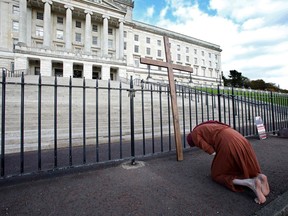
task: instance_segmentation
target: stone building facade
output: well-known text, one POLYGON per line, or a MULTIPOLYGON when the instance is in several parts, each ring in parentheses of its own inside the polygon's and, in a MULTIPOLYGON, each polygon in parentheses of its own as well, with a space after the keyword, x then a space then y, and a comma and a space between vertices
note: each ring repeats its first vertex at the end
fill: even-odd
POLYGON ((47 76, 82 77, 89 79, 117 80, 130 77, 142 79, 147 79, 149 74, 152 80, 167 82, 167 69, 153 66, 149 67, 140 63, 140 57, 148 58, 166 61, 163 37, 164 35, 169 37, 172 61, 179 64, 193 67, 194 71, 192 75, 186 72, 174 71, 175 79, 180 82, 187 83, 211 84, 216 85, 220 82, 221 60, 221 51, 220 46, 201 40, 133 20, 133 12, 134 4, 133 0, 0 0, 0 67, 10 71, 22 71, 26 74, 47 76))

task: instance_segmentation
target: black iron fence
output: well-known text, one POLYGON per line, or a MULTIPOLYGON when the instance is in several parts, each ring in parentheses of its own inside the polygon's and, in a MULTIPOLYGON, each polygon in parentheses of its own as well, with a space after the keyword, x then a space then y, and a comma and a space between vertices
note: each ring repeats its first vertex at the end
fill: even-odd
MULTIPOLYGON (((90 80, 66 78, 33 76, 7 77, 4 70, 2 75, 1 86, 1 178, 6 178, 14 176, 102 163, 118 160, 131 160, 132 164, 136 158, 158 154, 175 150, 169 86, 164 83, 153 83, 135 79, 117 81, 90 80)), ((280 129, 288 126, 288 95, 274 92, 218 87, 176 85, 183 148, 187 148, 185 138, 195 125, 207 120, 218 120, 228 124, 245 136, 256 136, 255 117, 259 116, 263 119, 265 127, 268 133, 275 133, 280 129)))

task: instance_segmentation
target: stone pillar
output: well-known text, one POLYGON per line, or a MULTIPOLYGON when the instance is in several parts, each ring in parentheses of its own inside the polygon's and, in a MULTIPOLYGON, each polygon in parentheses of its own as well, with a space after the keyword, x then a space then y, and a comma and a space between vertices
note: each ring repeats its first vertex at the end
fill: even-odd
POLYGON ((50 35, 52 35, 51 28, 51 10, 52 0, 42 0, 42 1, 44 4, 44 37, 43 46, 46 47, 50 47, 51 43, 51 39, 50 35))
POLYGON ((124 57, 124 20, 121 20, 120 18, 119 23, 119 59, 123 59, 124 57))
POLYGON ((22 45, 26 45, 27 43, 27 1, 25 0, 20 0, 20 4, 19 8, 20 12, 19 25, 19 44, 22 45))
POLYGON ((63 77, 71 77, 69 76, 73 77, 73 62, 71 61, 64 61, 63 64, 63 77))
POLYGON ((92 79, 92 72, 93 64, 91 63, 85 63, 84 66, 84 75, 83 76, 87 79, 92 79))
POLYGON ((52 63, 51 59, 40 59, 40 72, 42 76, 52 76, 52 63))
POLYGON ((118 75, 117 80, 119 80, 119 77, 125 77, 126 73, 127 72, 125 68, 119 68, 118 71, 118 75))
POLYGON ((107 65, 102 65, 101 78, 102 80, 106 80, 110 79, 110 67, 107 65))
POLYGON ((103 15, 103 46, 102 53, 103 57, 108 57, 108 21, 110 18, 109 16, 103 15))
POLYGON ((86 13, 86 17, 85 30, 85 42, 84 49, 86 53, 90 53, 91 51, 92 36, 91 35, 91 15, 93 14, 92 11, 87 10, 83 11, 86 13))
POLYGON ((65 41, 65 47, 68 51, 72 49, 72 36, 71 32, 72 28, 72 10, 74 10, 73 6, 67 5, 63 6, 66 8, 66 24, 65 41))

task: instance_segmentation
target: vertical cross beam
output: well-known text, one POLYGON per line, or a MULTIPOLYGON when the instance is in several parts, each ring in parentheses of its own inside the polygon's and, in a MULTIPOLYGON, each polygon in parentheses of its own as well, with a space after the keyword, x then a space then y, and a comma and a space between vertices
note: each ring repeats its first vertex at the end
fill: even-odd
POLYGON ((173 69, 184 71, 192 73, 194 71, 191 67, 174 64, 172 63, 169 40, 167 36, 164 36, 164 46, 165 50, 166 62, 144 58, 140 58, 140 63, 150 65, 158 66, 167 68, 170 91, 173 119, 174 131, 176 150, 177 158, 178 162, 183 160, 183 150, 181 140, 181 134, 180 129, 179 116, 177 102, 177 98, 174 79, 173 69))

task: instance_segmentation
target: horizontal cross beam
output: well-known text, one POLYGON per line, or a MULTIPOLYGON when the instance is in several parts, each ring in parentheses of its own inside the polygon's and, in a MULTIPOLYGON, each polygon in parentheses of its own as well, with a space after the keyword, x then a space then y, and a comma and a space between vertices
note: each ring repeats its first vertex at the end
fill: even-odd
POLYGON ((140 63, 150 65, 158 66, 166 68, 170 67, 176 70, 177 70, 193 73, 193 68, 188 66, 178 65, 180 64, 172 64, 170 63, 157 60, 150 59, 146 58, 142 58, 141 56, 140 61, 140 63))

